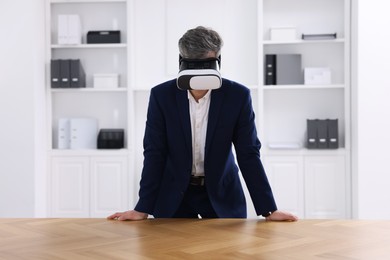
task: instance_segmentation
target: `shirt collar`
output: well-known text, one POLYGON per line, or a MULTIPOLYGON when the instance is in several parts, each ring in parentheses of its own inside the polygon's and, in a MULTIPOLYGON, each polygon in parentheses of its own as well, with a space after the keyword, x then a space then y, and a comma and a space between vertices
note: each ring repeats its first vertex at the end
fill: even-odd
MULTIPOLYGON (((209 98, 211 94, 211 90, 207 90, 209 91, 205 94, 206 95, 199 100, 205 100, 209 99, 209 98)), ((194 98, 188 89, 187 91, 188 99, 194 101, 196 100, 194 98)))

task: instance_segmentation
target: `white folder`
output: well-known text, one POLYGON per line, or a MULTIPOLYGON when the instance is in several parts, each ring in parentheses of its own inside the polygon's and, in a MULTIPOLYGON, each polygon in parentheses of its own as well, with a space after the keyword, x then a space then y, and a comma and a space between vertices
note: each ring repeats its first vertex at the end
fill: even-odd
POLYGON ((91 118, 72 118, 70 121, 70 149, 97 149, 98 122, 97 119, 91 118))
POLYGON ((58 149, 69 149, 70 147, 70 122, 69 118, 60 118, 58 121, 58 149))

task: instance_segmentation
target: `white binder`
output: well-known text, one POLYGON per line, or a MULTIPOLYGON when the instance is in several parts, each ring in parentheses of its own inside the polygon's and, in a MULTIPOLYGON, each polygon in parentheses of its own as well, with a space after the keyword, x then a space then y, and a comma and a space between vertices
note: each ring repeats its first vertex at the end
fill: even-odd
POLYGON ((58 149, 69 149, 70 147, 70 122, 69 118, 60 118, 58 121, 58 149))
POLYGON ((97 119, 91 118, 60 118, 58 122, 58 149, 97 149, 98 123, 97 119))
POLYGON ((90 118, 72 118, 70 121, 70 149, 97 149, 98 122, 96 119, 90 118))

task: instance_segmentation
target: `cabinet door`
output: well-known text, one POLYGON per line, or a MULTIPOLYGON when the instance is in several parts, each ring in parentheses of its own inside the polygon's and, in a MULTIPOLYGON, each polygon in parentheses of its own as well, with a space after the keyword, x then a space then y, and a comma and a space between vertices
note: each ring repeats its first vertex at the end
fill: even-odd
POLYGON ((305 198, 306 212, 305 214, 307 218, 346 218, 346 185, 345 156, 338 156, 307 156, 305 159, 305 187, 306 193, 305 198))
POLYGON ((129 188, 128 178, 127 161, 126 156, 111 156, 109 157, 92 157, 91 160, 91 217, 105 217, 118 211, 123 211, 129 209, 128 196, 129 198, 128 186, 129 188))
POLYGON ((51 217, 89 217, 89 161, 88 157, 56 157, 52 159, 51 169, 51 217))
POLYGON ((279 210, 288 211, 302 218, 304 216, 303 195, 303 163, 302 157, 296 156, 264 156, 263 160, 265 167, 273 192, 279 210))

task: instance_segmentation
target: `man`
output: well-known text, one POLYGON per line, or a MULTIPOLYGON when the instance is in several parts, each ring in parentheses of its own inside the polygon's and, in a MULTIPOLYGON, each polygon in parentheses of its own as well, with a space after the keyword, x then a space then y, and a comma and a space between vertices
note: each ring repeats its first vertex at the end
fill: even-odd
MULTIPOLYGON (((144 140, 144 164, 140 185, 139 200, 134 210, 116 213, 108 217, 108 219, 128 220, 144 220, 150 214, 157 218, 246 218, 246 203, 232 149, 233 144, 237 157, 237 161, 251 196, 257 215, 261 215, 268 220, 280 220, 296 221, 297 217, 289 213, 277 210, 271 189, 260 159, 260 143, 258 139, 255 124, 255 116, 252 108, 250 90, 235 82, 221 78, 221 86, 214 89, 190 88, 185 91, 175 79, 156 86, 151 91, 144 140)), ((179 49, 182 62, 195 63, 205 61, 220 62, 220 54, 223 43, 217 32, 204 27, 197 27, 186 32, 179 41, 179 49)), ((205 77, 205 84, 210 77, 205 77)))

